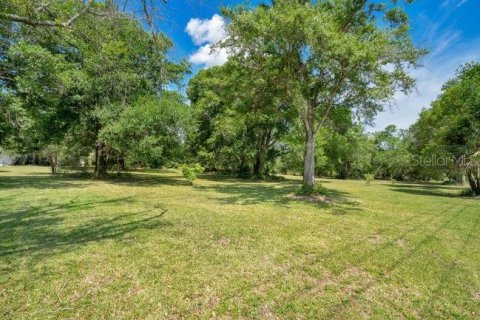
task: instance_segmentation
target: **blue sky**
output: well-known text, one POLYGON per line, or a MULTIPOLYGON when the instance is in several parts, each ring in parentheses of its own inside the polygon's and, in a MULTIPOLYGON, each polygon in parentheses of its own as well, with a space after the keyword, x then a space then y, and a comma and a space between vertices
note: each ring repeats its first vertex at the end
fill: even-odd
MULTIPOLYGON (((431 101, 435 99, 440 92, 443 83, 454 76, 456 69, 462 64, 469 61, 480 59, 480 0, 417 0, 405 7, 410 17, 412 29, 411 34, 417 45, 430 50, 430 54, 422 60, 423 67, 411 72, 417 80, 417 91, 406 97, 400 94, 396 95, 395 103, 385 106, 385 111, 378 115, 375 127, 366 129, 373 131, 380 130, 390 124, 395 124, 401 128, 406 128, 415 121, 421 109, 429 106, 431 101)), ((223 36, 222 26, 223 20, 219 15, 221 6, 230 6, 246 2, 239 0, 210 1, 206 0, 170 0, 167 6, 161 9, 162 18, 161 29, 175 42, 170 54, 175 60, 186 59, 191 61, 193 74, 202 68, 221 63, 227 58, 220 53, 214 56, 209 55, 208 45, 223 36)), ((262 1, 250 1, 250 5, 256 5, 262 1)))

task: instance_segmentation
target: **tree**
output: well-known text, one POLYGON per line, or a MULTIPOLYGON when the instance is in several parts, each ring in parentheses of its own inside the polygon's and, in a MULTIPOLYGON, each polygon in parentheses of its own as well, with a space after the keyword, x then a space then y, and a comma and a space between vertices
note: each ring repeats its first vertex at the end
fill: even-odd
POLYGON ((192 111, 196 124, 195 129, 189 137, 189 142, 191 153, 209 169, 221 169, 235 171, 239 173, 245 170, 252 157, 252 149, 253 141, 248 140, 245 117, 236 111, 229 101, 230 83, 230 77, 225 66, 218 66, 202 70, 194 77, 189 82, 187 93, 192 105, 192 111))
POLYGON ((140 97, 131 107, 124 109, 116 120, 105 125, 99 135, 99 140, 104 142, 109 147, 109 153, 118 155, 120 169, 125 165, 123 159, 127 160, 130 165, 156 168, 177 162, 184 157, 184 142, 191 123, 189 110, 182 98, 178 93, 165 91, 160 97, 152 96, 140 97))
POLYGON ((209 158, 217 162, 224 162, 223 166, 228 168, 233 165, 233 169, 243 175, 254 175, 261 178, 270 172, 268 166, 276 155, 275 145, 279 138, 288 131, 290 115, 282 100, 277 98, 281 95, 273 90, 274 86, 272 78, 259 77, 245 70, 232 59, 227 64, 202 71, 190 81, 188 94, 193 106, 198 123, 198 130, 192 146, 197 154, 201 153, 204 158, 209 158))
MULTIPOLYGON (((138 21, 125 13, 120 12, 116 6, 108 2, 95 4, 95 14, 83 15, 81 19, 75 20, 75 28, 39 28, 26 24, 15 25, 5 20, 0 20, 3 27, 0 39, 9 39, 1 48, 0 73, 7 79, 0 83, 2 96, 7 103, 6 110, 15 111, 15 115, 27 115, 29 126, 19 125, 20 134, 16 134, 16 147, 25 150, 39 151, 46 146, 60 144, 67 141, 78 150, 95 150, 95 176, 106 174, 109 164, 108 146, 97 138, 107 119, 113 119, 143 95, 160 95, 167 84, 179 81, 188 66, 185 62, 178 64, 170 62, 167 58, 167 52, 172 42, 162 34, 150 35, 138 21)), ((48 7, 49 16, 60 16, 84 2, 79 1, 65 2, 52 1, 48 7)), ((13 3, 22 6, 22 1, 13 3)))
POLYGON ((409 149, 409 142, 407 134, 404 130, 398 130, 395 125, 389 125, 383 130, 374 134, 373 138, 375 146, 375 152, 372 161, 373 168, 376 175, 383 179, 389 178, 403 180, 409 175, 412 169, 412 155, 409 149))
POLYGON ((413 87, 415 81, 407 74, 407 69, 416 65, 417 61, 424 51, 414 47, 408 33, 408 18, 402 9, 396 5, 397 1, 382 3, 364 0, 311 1, 300 0, 277 0, 270 6, 263 5, 249 11, 241 7, 236 10, 225 10, 225 14, 231 21, 228 28, 229 36, 223 44, 244 67, 258 73, 273 69, 279 70, 275 81, 284 88, 285 98, 295 110, 302 122, 304 134, 304 159, 303 182, 304 187, 310 187, 314 185, 316 135, 329 119, 331 111, 337 108, 350 108, 368 118, 372 118, 393 95, 397 89, 407 92, 413 87))
POLYGON ((352 123, 344 130, 323 130, 319 133, 321 138, 325 141, 323 149, 327 159, 321 169, 323 171, 328 171, 334 176, 341 179, 354 178, 360 178, 366 173, 371 173, 371 162, 374 151, 373 143, 369 137, 364 132, 363 126, 352 123))
POLYGON ((472 62, 461 67, 457 72, 457 77, 449 81, 443 86, 441 95, 432 104, 431 108, 422 112, 418 121, 410 128, 418 151, 436 156, 436 159, 444 159, 446 164, 443 168, 444 172, 448 172, 450 166, 463 171, 466 176, 473 194, 480 195, 480 163, 479 159, 480 139, 480 62, 472 62))
MULTIPOLYGON (((91 15, 99 17, 115 17, 118 13, 117 11, 120 6, 127 7, 128 1, 119 2, 114 0, 101 1, 91 0, 72 0, 68 1, 48 0, 41 1, 33 0, 1 0, 0 20, 24 24, 29 26, 38 27, 47 27, 72 28, 78 20, 87 15, 91 15), (106 7, 114 10, 102 10, 106 7)), ((151 26, 153 26, 152 13, 154 6, 152 1, 148 5, 148 0, 132 1, 133 2, 141 5, 143 10, 145 20, 151 26)), ((159 0, 158 2, 166 3, 166 0, 159 0)))

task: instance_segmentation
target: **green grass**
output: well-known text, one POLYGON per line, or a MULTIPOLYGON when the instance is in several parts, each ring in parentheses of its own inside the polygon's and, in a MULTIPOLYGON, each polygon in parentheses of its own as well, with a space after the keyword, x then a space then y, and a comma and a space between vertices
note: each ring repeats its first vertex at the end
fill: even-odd
POLYGON ((97 181, 78 175, 49 176, 48 168, 28 167, 0 167, 0 319, 31 319, 72 318, 91 319, 228 318, 353 319, 357 318, 460 319, 479 318, 480 312, 480 200, 455 197, 460 189, 453 186, 406 184, 374 181, 370 187, 363 181, 322 180, 335 200, 334 205, 290 200, 288 196, 298 189, 300 181, 293 177, 277 182, 252 182, 202 175, 192 187, 174 171, 136 173, 127 178, 97 181))

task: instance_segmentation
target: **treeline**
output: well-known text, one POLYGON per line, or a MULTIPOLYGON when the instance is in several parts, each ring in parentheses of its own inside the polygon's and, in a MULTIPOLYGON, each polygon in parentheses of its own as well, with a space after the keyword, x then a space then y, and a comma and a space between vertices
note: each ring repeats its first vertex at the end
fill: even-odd
POLYGON ((397 91, 410 92, 415 84, 408 72, 427 51, 415 47, 409 35, 408 17, 396 1, 367 1, 347 0, 323 1, 283 0, 260 6, 225 9, 223 13, 228 22, 228 36, 213 48, 227 50, 230 58, 225 65, 202 70, 189 81, 185 96, 172 89, 181 84, 190 66, 185 62, 176 63, 169 58, 168 51, 172 43, 162 32, 153 32, 152 18, 147 9, 143 20, 133 16, 115 1, 52 1, 40 6, 35 0, 2 1, 0 13, 0 142, 4 148, 23 154, 34 154, 46 157, 54 174, 59 165, 94 167, 95 177, 135 167, 177 167, 183 163, 201 163, 207 170, 229 172, 238 176, 264 178, 275 173, 294 173, 303 175, 303 188, 307 193, 315 188, 315 176, 330 176, 340 178, 360 178, 369 173, 383 179, 410 180, 446 179, 456 182, 466 176, 474 192, 479 193, 480 184, 477 163, 479 144, 478 64, 467 65, 459 72, 458 77, 445 85, 443 94, 410 130, 399 130, 392 126, 373 134, 367 134, 364 129, 397 91), (435 157, 449 160, 445 164, 437 162, 425 164, 435 157), (463 157, 464 161, 449 161, 463 157))
POLYGON ((125 12, 113 1, 54 1, 43 3, 21 0, 16 1, 3 1, 0 10, 0 125, 0 141, 4 147, 12 149, 21 154, 40 152, 47 157, 54 174, 60 161, 71 165, 92 162, 95 176, 101 176, 113 169, 124 169, 128 161, 133 165, 160 166, 181 155, 188 111, 183 96, 164 89, 182 80, 188 68, 187 62, 175 63, 168 59, 167 52, 172 43, 164 34, 147 32, 140 20, 125 12))

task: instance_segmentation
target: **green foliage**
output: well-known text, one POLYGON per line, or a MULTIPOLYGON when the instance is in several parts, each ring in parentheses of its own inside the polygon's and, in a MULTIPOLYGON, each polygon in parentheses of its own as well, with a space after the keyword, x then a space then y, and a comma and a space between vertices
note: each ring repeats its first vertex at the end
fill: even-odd
POLYGON ((349 109, 369 120, 381 109, 385 102, 393 97, 396 90, 411 91, 415 81, 409 76, 408 67, 415 67, 417 61, 426 51, 415 48, 409 34, 408 18, 396 1, 377 2, 349 0, 341 1, 309 1, 279 0, 267 5, 248 10, 242 7, 224 12, 231 20, 229 27, 229 36, 224 43, 234 53, 232 58, 252 73, 261 78, 275 70, 273 88, 278 88, 284 102, 302 122, 305 139, 304 183, 312 184, 315 167, 315 136, 319 128, 325 126, 338 109, 349 109))
POLYGON ((202 173, 204 172, 205 168, 203 167, 198 163, 197 163, 192 166, 193 165, 182 164, 180 167, 181 172, 182 170, 182 174, 187 181, 192 184, 197 178, 197 174, 202 173))
MULTIPOLYGON (((85 4, 80 1, 53 1, 48 6, 48 16, 43 8, 37 12, 30 12, 36 4, 19 1, 10 1, 7 6, 0 6, 0 87, 1 108, 4 113, 0 117, 0 141, 10 141, 18 152, 37 152, 45 146, 65 144, 76 158, 86 157, 94 151, 98 160, 94 163, 104 172, 115 163, 126 161, 119 146, 107 145, 103 135, 111 128, 118 119, 125 125, 126 110, 134 107, 141 97, 160 96, 166 85, 179 82, 188 66, 185 62, 173 63, 167 59, 167 51, 173 43, 163 34, 156 34, 154 38, 140 22, 111 3, 92 1, 91 11, 85 11, 71 28, 47 28, 43 22, 47 19, 57 21, 65 21, 85 4), (15 27, 8 22, 9 16, 1 15, 12 13, 37 21, 33 24, 28 22, 15 27)), ((164 147, 169 139, 179 133, 174 130, 164 136, 153 136, 151 130, 143 140, 123 134, 125 144, 130 147, 131 162, 149 166, 159 158, 162 165, 165 158, 170 157, 164 147)), ((173 148, 171 153, 178 153, 178 148, 173 148)), ((163 127, 173 126, 170 122, 163 127)))
POLYGON ((125 158, 130 165, 155 168, 168 165, 184 158, 184 143, 185 137, 191 123, 189 110, 182 98, 178 93, 165 91, 161 97, 151 96, 142 97, 126 108, 120 108, 120 112, 114 119, 102 116, 105 122, 104 127, 98 136, 107 146, 112 154, 125 158))
POLYGON ((372 160, 372 168, 376 177, 383 179, 392 179, 405 180, 410 175, 411 175, 413 163, 412 155, 409 149, 410 145, 410 140, 405 131, 397 129, 394 125, 390 125, 383 130, 374 134, 373 140, 375 151, 372 160))
POLYGON ((322 185, 323 184, 317 182, 317 183, 312 186, 313 185, 302 185, 300 189, 296 192, 297 195, 304 196, 323 195, 327 195, 328 193, 328 189, 322 185))
POLYGON ((464 189, 459 192, 459 196, 462 197, 475 197, 480 196, 474 192, 471 188, 467 189, 464 189))
POLYGON ((278 93, 272 90, 271 79, 262 78, 257 75, 248 72, 234 61, 230 61, 224 65, 203 70, 189 81, 188 94, 192 104, 196 127, 188 142, 193 155, 206 166, 212 169, 233 172, 240 176, 247 177, 254 175, 260 177, 268 175, 272 164, 278 155, 277 141, 288 131, 287 120, 289 116, 278 98, 278 93))
POLYGON ((319 134, 320 140, 324 140, 323 151, 327 160, 320 167, 321 172, 328 175, 343 179, 350 178, 361 178, 363 173, 371 171, 372 161, 374 154, 374 145, 372 140, 364 131, 363 127, 350 120, 347 122, 340 122, 332 123, 332 128, 322 130, 319 134))
POLYGON ((375 181, 374 180, 374 175, 372 174, 364 174, 365 184, 367 185, 371 185, 371 182, 375 181))
POLYGON ((431 108, 422 112, 418 121, 411 127, 411 133, 414 139, 413 149, 417 156, 420 157, 447 160, 439 164, 434 162, 423 166, 431 171, 445 173, 452 176, 462 172, 467 176, 472 192, 480 195, 480 176, 478 162, 474 160, 479 151, 480 131, 480 62, 473 62, 463 66, 458 70, 456 78, 449 81, 444 85, 442 94, 432 104, 431 108))

